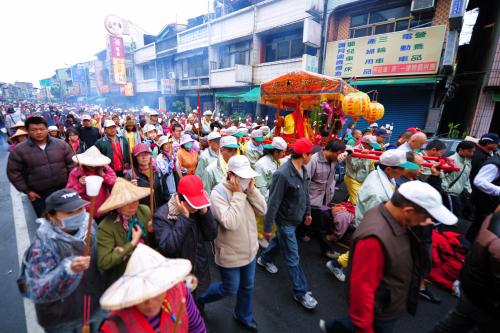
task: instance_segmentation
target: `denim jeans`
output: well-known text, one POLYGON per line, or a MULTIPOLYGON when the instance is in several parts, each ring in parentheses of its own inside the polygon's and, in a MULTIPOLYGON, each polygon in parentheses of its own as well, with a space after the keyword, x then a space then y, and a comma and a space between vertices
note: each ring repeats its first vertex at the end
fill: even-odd
MULTIPOLYGON (((331 321, 327 321, 325 325, 327 333, 352 333, 356 332, 355 327, 350 318, 342 318, 335 320, 331 321)), ((397 321, 395 318, 394 320, 378 321, 375 320, 373 324, 374 332, 377 333, 390 333, 394 331, 394 328, 397 321)))
POLYGON ((240 320, 245 323, 250 323, 253 318, 252 294, 254 289, 255 275, 256 259, 254 258, 248 265, 235 268, 229 268, 219 267, 221 278, 221 282, 212 283, 199 299, 200 303, 204 304, 220 300, 221 298, 237 295, 237 300, 234 315, 240 320))
POLYGON ((293 291, 296 296, 303 296, 307 291, 307 281, 304 273, 300 265, 300 259, 298 251, 298 244, 295 232, 296 230, 296 226, 286 225, 277 225, 277 234, 270 242, 268 248, 262 252, 261 257, 263 261, 273 263, 278 255, 281 249, 285 263, 287 267, 288 275, 293 287, 293 291))

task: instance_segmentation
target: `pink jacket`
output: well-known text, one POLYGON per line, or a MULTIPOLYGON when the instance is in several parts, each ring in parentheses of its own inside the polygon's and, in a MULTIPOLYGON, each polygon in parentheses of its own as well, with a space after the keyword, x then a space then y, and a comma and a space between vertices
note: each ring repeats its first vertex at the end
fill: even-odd
MULTIPOLYGON (((107 199, 110 194, 112 188, 116 181, 117 177, 115 173, 109 166, 105 166, 104 169, 103 183, 101 187, 100 191, 95 200, 95 206, 94 217, 99 218, 102 214, 98 214, 98 209, 102 204, 107 199)), ((96 173, 79 167, 76 167, 70 172, 67 183, 66 188, 73 189, 78 192, 83 199, 90 201, 90 197, 86 195, 86 187, 80 183, 79 178, 85 176, 97 175, 96 173)), ((90 208, 87 206, 87 210, 90 208)))

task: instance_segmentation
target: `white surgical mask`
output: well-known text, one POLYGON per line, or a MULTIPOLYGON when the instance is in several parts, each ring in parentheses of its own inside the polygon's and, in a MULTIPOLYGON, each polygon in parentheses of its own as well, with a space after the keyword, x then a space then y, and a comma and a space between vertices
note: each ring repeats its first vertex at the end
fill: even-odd
POLYGON ((63 218, 60 219, 62 224, 62 228, 66 230, 78 230, 85 221, 88 220, 88 216, 86 210, 81 210, 83 211, 79 213, 69 217, 63 218))
POLYGON ((241 187, 243 191, 246 191, 248 188, 251 181, 251 179, 248 179, 240 178, 240 181, 239 182, 241 187))

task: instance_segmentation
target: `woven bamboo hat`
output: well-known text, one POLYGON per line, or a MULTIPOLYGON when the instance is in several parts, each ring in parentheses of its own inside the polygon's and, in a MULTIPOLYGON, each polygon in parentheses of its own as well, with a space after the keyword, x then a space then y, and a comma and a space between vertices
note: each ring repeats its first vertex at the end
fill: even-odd
POLYGON ((99 207, 98 212, 103 213, 108 212, 126 205, 139 200, 151 194, 149 188, 141 187, 137 186, 130 182, 122 178, 117 178, 115 185, 113 187, 110 195, 103 204, 99 207))
POLYGON ((123 276, 114 283, 108 288, 100 299, 101 308, 108 310, 117 310, 133 306, 139 304, 168 290, 184 279, 190 272, 192 268, 190 261, 185 259, 168 259, 146 245, 142 244, 138 244, 131 256, 123 276))
POLYGON ((13 126, 12 124, 11 129, 16 129, 21 127, 25 127, 25 123, 22 121, 17 121, 13 126))
POLYGON ((92 167, 99 167, 111 164, 111 159, 101 153, 97 147, 92 146, 83 153, 77 155, 72 157, 74 163, 92 167))
POLYGON ((17 129, 17 130, 14 135, 11 136, 11 139, 14 138, 25 135, 26 136, 28 136, 28 133, 27 132, 20 129, 17 129))

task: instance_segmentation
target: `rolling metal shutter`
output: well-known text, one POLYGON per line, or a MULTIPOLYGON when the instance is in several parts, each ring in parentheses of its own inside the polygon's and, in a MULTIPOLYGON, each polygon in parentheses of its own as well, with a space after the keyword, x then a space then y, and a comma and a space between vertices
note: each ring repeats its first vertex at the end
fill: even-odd
MULTIPOLYGON (((385 113, 383 118, 376 123, 380 126, 384 126, 391 123, 394 127, 390 142, 394 142, 400 134, 404 132, 407 128, 414 127, 423 128, 425 124, 432 92, 433 85, 396 86, 397 85, 383 86, 360 86, 358 89, 365 92, 376 89, 379 93, 378 97, 378 101, 384 105, 385 109, 385 113)), ((362 130, 369 126, 367 121, 362 118, 358 122, 357 128, 362 130)))

